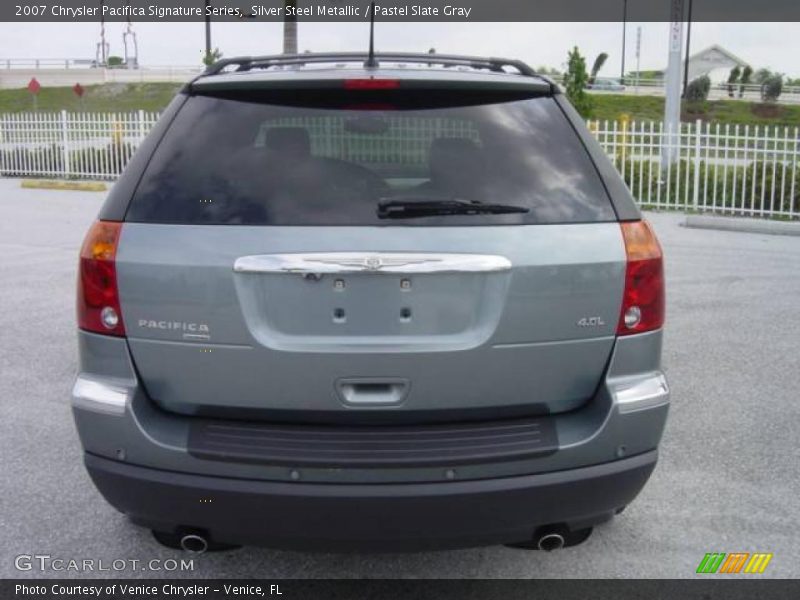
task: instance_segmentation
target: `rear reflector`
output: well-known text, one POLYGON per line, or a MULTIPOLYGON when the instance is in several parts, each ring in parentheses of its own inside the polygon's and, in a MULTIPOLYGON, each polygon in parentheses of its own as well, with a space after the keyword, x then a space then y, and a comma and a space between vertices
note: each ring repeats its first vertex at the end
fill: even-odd
POLYGON ((396 89, 400 87, 400 82, 396 79, 382 79, 368 78, 366 79, 350 79, 344 80, 344 88, 350 90, 377 90, 396 89))
POLYGON ((665 300, 662 251, 658 241, 649 223, 645 221, 621 222, 627 258, 625 285, 621 312, 617 331, 617 335, 627 335, 659 329, 664 324, 665 300))
POLYGON ((96 221, 87 234, 80 253, 78 291, 77 296, 77 308, 78 324, 81 329, 101 334, 124 336, 125 331, 119 299, 115 263, 117 246, 123 223, 103 221, 96 221))

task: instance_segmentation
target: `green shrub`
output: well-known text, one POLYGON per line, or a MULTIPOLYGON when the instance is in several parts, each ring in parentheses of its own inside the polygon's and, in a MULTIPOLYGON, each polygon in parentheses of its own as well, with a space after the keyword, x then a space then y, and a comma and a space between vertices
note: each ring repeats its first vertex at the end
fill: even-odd
POLYGON ((586 68, 585 58, 581 55, 577 46, 569 52, 568 59, 568 68, 567 72, 564 76, 564 84, 567 96, 572 104, 582 117, 586 118, 590 118, 592 113, 592 98, 586 93, 586 88, 589 78, 586 68))
MULTIPOLYGON (((114 142, 102 147, 92 147, 68 152, 71 176, 76 177, 102 177, 112 179, 126 166, 136 148, 129 142, 114 142)), ((62 149, 58 144, 34 149, 18 147, 8 150, 0 150, 0 176, 15 177, 43 174, 59 177, 64 171, 64 158, 62 149)))
POLYGON ((210 66, 222 58, 222 54, 218 47, 213 50, 204 54, 202 61, 206 66, 210 66))
POLYGON ((36 173, 63 172, 63 154, 60 147, 53 145, 45 147, 30 149, 18 146, 8 150, 0 150, 0 175, 11 177, 18 177, 36 173))
POLYGON ((710 207, 725 208, 726 212, 748 214, 752 211, 779 211, 800 213, 800 185, 796 184, 792 194, 792 177, 800 182, 800 164, 786 165, 769 161, 753 161, 734 170, 730 165, 726 170, 723 165, 709 165, 702 160, 697 168, 694 161, 684 159, 672 164, 670 168, 661 168, 660 163, 637 160, 626 160, 624 164, 617 163, 625 181, 640 204, 665 204, 677 207, 694 208, 695 169, 699 168, 698 208, 710 207))
POLYGON ((781 95, 783 88, 783 79, 782 75, 777 74, 772 76, 763 82, 761 88, 761 95, 762 101, 769 102, 775 102, 781 95))
POLYGON ((705 75, 695 79, 690 82, 687 88, 686 95, 686 99, 691 102, 701 102, 707 99, 711 86, 711 82, 708 76, 705 75))
POLYGON ((73 172, 91 172, 113 177, 126 165, 135 151, 135 147, 131 143, 115 142, 104 147, 88 148, 70 152, 70 167, 73 172))

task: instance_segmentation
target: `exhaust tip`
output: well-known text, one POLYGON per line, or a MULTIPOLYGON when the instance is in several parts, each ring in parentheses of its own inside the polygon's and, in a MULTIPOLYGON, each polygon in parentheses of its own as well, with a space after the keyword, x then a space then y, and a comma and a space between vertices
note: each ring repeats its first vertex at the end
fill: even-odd
POLYGON ((563 536, 557 533, 546 533, 539 538, 537 544, 538 549, 544 551, 549 552, 563 548, 565 543, 565 540, 563 536))
POLYGON ((203 554, 208 548, 208 541, 202 536, 195 534, 189 534, 183 536, 180 541, 180 545, 183 550, 189 553, 196 554, 203 554))

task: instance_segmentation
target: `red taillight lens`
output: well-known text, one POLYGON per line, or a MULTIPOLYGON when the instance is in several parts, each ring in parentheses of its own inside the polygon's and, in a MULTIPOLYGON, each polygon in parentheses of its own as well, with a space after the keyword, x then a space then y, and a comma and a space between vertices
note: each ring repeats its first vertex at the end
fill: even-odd
POLYGON ((365 79, 348 79, 344 80, 344 88, 348 90, 379 90, 396 89, 400 87, 400 81, 396 79, 383 79, 367 78, 365 79))
POLYGON ((119 299, 115 263, 116 252, 122 224, 117 222, 97 221, 92 226, 86 236, 80 253, 77 307, 78 323, 80 328, 97 333, 120 336, 124 336, 125 332, 119 299))
POLYGON ((617 331, 617 335, 628 335, 657 329, 663 326, 665 313, 665 298, 662 251, 658 241, 649 223, 645 221, 621 223, 627 258, 625 285, 621 313, 617 331))

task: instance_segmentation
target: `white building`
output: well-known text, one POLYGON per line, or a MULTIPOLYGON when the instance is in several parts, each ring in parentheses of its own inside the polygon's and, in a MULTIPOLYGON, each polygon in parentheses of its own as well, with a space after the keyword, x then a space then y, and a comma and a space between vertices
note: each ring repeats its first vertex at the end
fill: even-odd
MULTIPOLYGON (((722 47, 715 44, 700 51, 690 56, 689 61, 689 81, 693 80, 704 75, 708 76, 713 84, 722 83, 727 81, 730 72, 736 65, 743 69, 748 63, 722 47)), ((657 78, 663 78, 666 69, 657 72, 657 78)))
POLYGON ((713 84, 719 83, 727 81, 729 73, 735 66, 739 66, 740 70, 749 64, 745 61, 718 45, 713 45, 690 56, 688 63, 688 78, 690 81, 707 74, 713 84))

